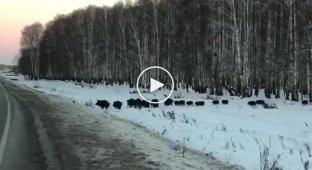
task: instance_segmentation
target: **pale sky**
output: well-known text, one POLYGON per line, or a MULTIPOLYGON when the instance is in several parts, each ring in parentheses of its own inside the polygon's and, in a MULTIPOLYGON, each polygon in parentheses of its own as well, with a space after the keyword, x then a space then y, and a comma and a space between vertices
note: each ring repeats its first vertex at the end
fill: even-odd
POLYGON ((58 14, 66 14, 76 9, 85 7, 89 5, 94 5, 101 6, 105 5, 110 6, 121 0, 0 0, 0 64, 8 64, 12 65, 14 55, 18 54, 19 48, 19 42, 21 31, 23 27, 37 21, 43 24, 51 20, 58 14))

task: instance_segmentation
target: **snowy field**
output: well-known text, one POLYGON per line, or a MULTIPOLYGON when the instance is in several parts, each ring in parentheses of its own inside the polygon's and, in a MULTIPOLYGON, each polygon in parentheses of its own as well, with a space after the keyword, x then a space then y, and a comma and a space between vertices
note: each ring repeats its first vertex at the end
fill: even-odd
MULTIPOLYGON (((30 81, 26 80, 21 76, 15 76, 2 73, 3 76, 15 83, 46 93, 54 95, 58 95, 72 99, 76 103, 87 105, 93 104, 94 109, 101 109, 94 105, 97 100, 108 100, 111 104, 107 112, 118 117, 132 121, 145 127, 150 130, 175 142, 208 154, 213 156, 222 161, 242 166, 248 169, 253 170, 266 169, 262 166, 272 167, 274 163, 280 168, 287 170, 303 170, 312 168, 312 105, 303 106, 300 102, 296 102, 286 101, 282 99, 265 99, 262 90, 259 97, 241 99, 237 97, 231 97, 228 95, 221 97, 209 96, 215 99, 224 99, 229 100, 229 105, 213 105, 211 99, 207 99, 207 94, 198 94, 192 91, 188 92, 181 89, 176 90, 171 97, 172 99, 179 98, 185 100, 199 101, 204 100, 206 106, 165 106, 161 103, 158 108, 140 109, 129 108, 126 104, 128 99, 133 98, 140 98, 138 94, 129 93, 136 90, 130 88, 126 85, 116 85, 112 86, 98 85, 75 85, 75 82, 53 81, 39 80, 41 81, 30 81), (247 101, 263 99, 268 103, 272 105, 276 105, 277 109, 265 109, 261 106, 252 107, 247 105, 247 101), (112 107, 112 103, 117 100, 121 101, 123 105, 121 110, 117 110, 112 107)), ((165 89, 162 93, 167 94, 165 89)), ((157 95, 164 95, 158 92, 157 95)), ((187 150, 185 154, 187 157, 187 150)))

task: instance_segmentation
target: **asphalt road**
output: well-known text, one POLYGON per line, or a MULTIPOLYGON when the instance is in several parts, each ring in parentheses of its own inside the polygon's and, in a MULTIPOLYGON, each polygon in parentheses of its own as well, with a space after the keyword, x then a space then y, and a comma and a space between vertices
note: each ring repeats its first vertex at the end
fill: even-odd
POLYGON ((42 148, 39 139, 38 131, 36 127, 35 118, 32 112, 32 108, 28 106, 24 99, 20 97, 16 91, 14 91, 14 85, 8 82, 1 79, 0 82, 0 135, 1 139, 0 152, 0 158, 1 163, 0 166, 0 170, 40 170, 47 169, 46 160, 44 153, 42 148))

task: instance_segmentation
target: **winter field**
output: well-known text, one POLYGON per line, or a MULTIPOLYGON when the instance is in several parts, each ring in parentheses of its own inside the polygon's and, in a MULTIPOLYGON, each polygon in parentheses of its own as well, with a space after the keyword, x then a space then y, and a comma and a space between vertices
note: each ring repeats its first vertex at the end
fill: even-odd
MULTIPOLYGON (((140 109, 130 108, 127 105, 127 100, 131 98, 140 98, 137 93, 129 93, 136 90, 130 88, 126 85, 113 85, 115 86, 81 84, 82 86, 74 82, 54 81, 49 81, 43 80, 35 81, 25 80, 23 76, 17 76, 7 73, 1 73, 1 75, 15 83, 42 92, 53 95, 57 95, 72 99, 76 103, 99 109, 95 104, 97 100, 108 100, 111 104, 107 111, 108 113, 133 122, 145 127, 155 133, 163 136, 175 142, 186 146, 207 154, 225 162, 242 166, 251 170, 257 170, 268 169, 275 166, 284 170, 303 170, 312 168, 312 105, 303 106, 300 102, 285 101, 284 99, 266 99, 262 90, 257 97, 245 98, 233 97, 229 96, 225 90, 223 97, 211 96, 207 97, 207 94, 199 94, 192 91, 187 92, 181 88, 173 92, 172 99, 180 99, 188 101, 205 101, 205 106, 167 106, 160 104, 158 108, 144 108, 140 109), (247 101, 264 99, 268 104, 277 106, 277 109, 265 109, 260 105, 253 107, 247 105, 247 101), (212 99, 224 100, 229 100, 229 104, 225 105, 221 104, 217 105, 212 105, 212 99), (116 99, 123 103, 121 110, 113 109, 112 104, 116 99)), ((158 91, 157 95, 160 95, 167 94, 165 89, 162 94, 158 91)), ((153 96, 161 98, 164 96, 153 96)), ((187 158, 187 149, 185 155, 187 158)), ((102 112, 106 112, 105 108, 102 112)))

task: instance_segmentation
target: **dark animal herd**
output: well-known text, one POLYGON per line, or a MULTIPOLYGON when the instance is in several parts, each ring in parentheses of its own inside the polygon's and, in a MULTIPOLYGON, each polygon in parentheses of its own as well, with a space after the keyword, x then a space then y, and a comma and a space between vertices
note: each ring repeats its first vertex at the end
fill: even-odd
MULTIPOLYGON (((144 100, 138 99, 130 99, 128 100, 127 101, 127 105, 131 108, 136 108, 140 109, 143 108, 147 108, 151 107, 155 108, 159 107, 158 101, 157 99, 153 99, 152 102, 154 103, 150 103, 144 100)), ((164 103, 165 106, 173 106, 171 105, 180 106, 186 106, 184 105, 190 106, 194 106, 192 105, 199 106, 204 106, 206 102, 202 101, 197 101, 195 102, 191 101, 179 100, 175 100, 175 101, 169 98, 164 103)), ((107 109, 110 105, 110 103, 106 100, 98 100, 95 105, 99 106, 102 109, 107 109)), ((117 109, 121 109, 122 105, 122 102, 118 101, 114 101, 113 106, 113 107, 117 109)), ((221 103, 226 105, 229 103, 228 100, 222 100, 221 103)), ((219 104, 219 102, 218 100, 214 100, 211 102, 215 105, 219 104)))
MULTIPOLYGON (((138 99, 130 99, 128 100, 127 101, 127 105, 131 108, 136 108, 140 109, 143 108, 147 108, 151 107, 155 108, 159 107, 158 101, 157 99, 154 99, 151 101, 156 103, 150 103, 144 100, 138 99)), ((204 106, 206 102, 202 101, 198 101, 194 102, 192 101, 178 100, 173 100, 169 98, 164 103, 165 106, 172 106, 173 104, 176 106, 186 106, 184 105, 190 106, 194 106, 192 105, 199 106, 204 106)), ((263 100, 258 100, 254 101, 250 101, 249 100, 248 105, 253 107, 257 105, 261 105, 265 108, 271 108, 273 107, 269 105, 263 100)), ((107 109, 110 105, 110 103, 108 101, 104 100, 98 100, 96 103, 97 106, 101 107, 101 109, 107 109)), ((118 101, 114 101, 113 106, 113 107, 117 109, 121 109, 122 107, 122 102, 118 101)), ((226 105, 230 102, 227 100, 221 100, 221 103, 225 105, 226 105)), ((217 105, 220 103, 219 100, 214 100, 211 102, 215 105, 217 105)), ((309 102, 307 100, 303 100, 302 103, 302 105, 307 105, 309 102)))

